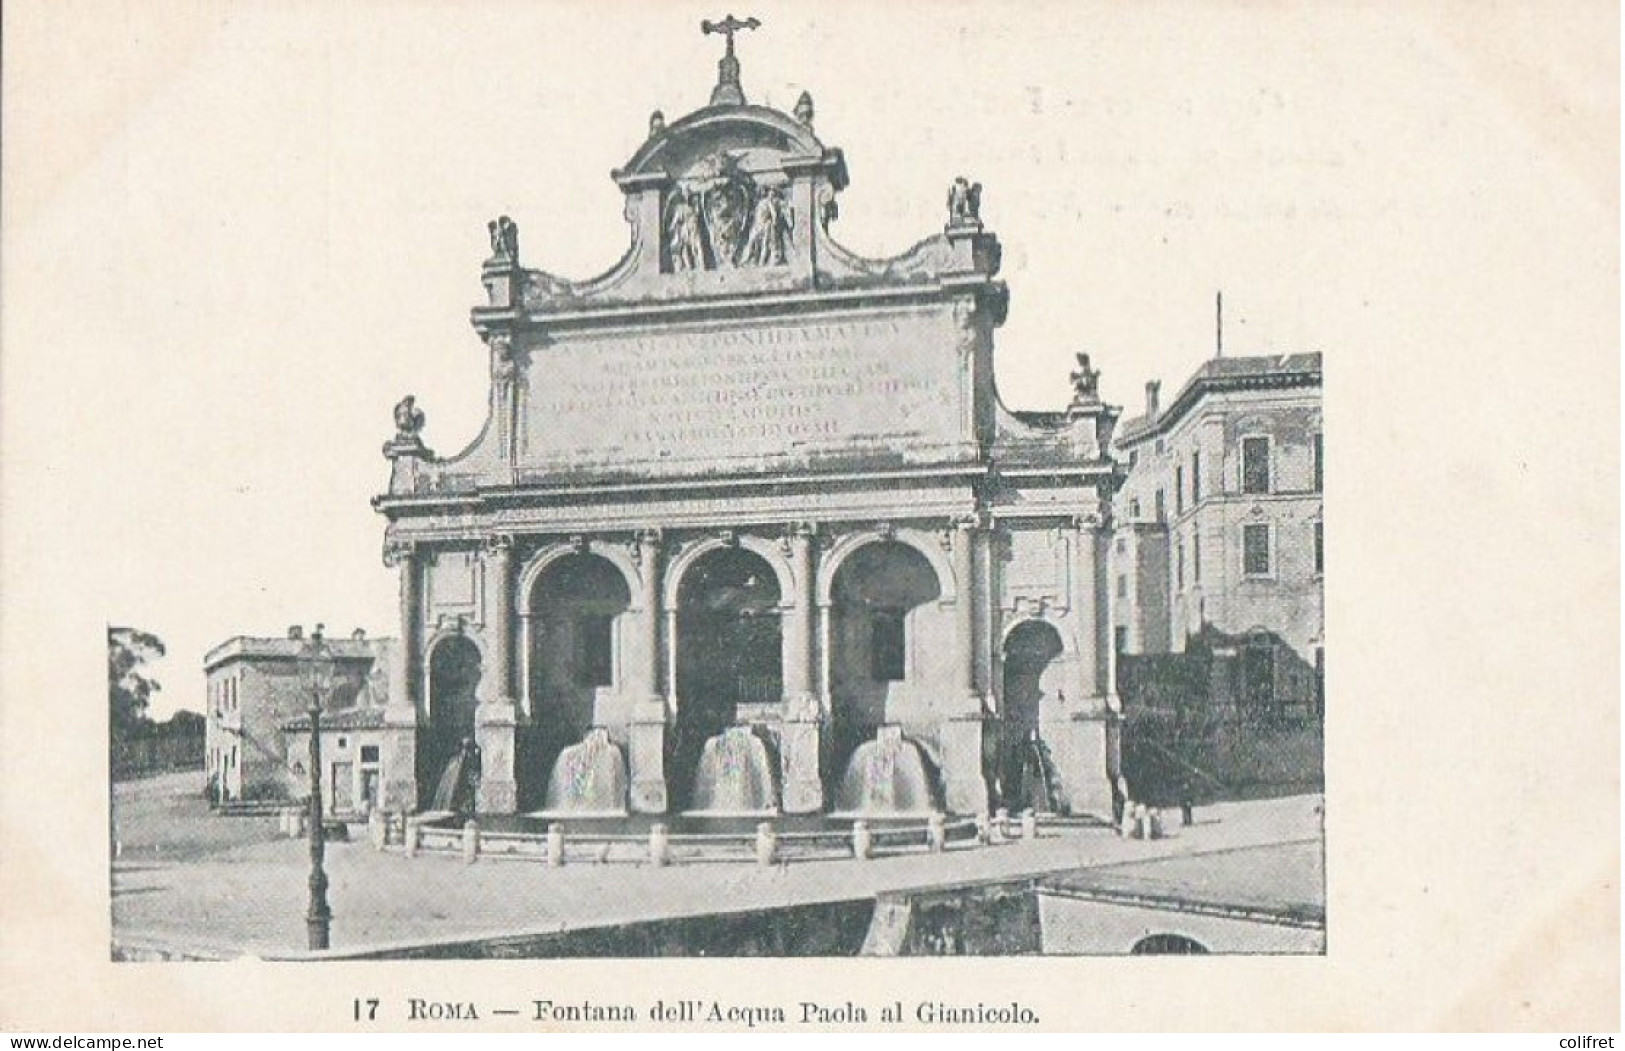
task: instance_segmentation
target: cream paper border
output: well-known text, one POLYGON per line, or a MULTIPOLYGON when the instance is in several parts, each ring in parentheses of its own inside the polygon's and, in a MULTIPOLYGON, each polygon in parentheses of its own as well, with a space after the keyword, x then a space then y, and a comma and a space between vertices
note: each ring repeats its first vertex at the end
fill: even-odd
MULTIPOLYGON (((153 258, 130 258, 83 220, 87 200, 116 228, 160 221, 129 152, 213 63, 326 47, 332 90, 373 89, 346 75, 435 81, 449 101, 421 121, 455 121, 475 82, 493 105, 511 105, 514 143, 583 135, 623 110, 628 155, 653 104, 673 117, 701 103, 717 48, 690 24, 724 11, 668 5, 350 4, 17 0, 4 10, 4 312, 0 550, 0 1028, 59 1030, 295 1030, 344 1028, 352 996, 682 998, 1023 1000, 1053 1029, 1614 1029, 1618 1027, 1618 12, 1606 3, 1293 5, 1267 3, 955 4, 896 6, 755 4, 768 29, 741 43, 747 90, 800 78, 816 93, 825 140, 847 146, 854 184, 841 236, 878 251, 878 213, 931 197, 912 228, 928 234, 953 163, 989 180, 988 211, 1011 217, 1043 203, 1022 191, 1019 160, 1046 179, 1074 164, 1086 183, 1117 144, 1078 133, 1071 154, 941 143, 985 112, 1005 113, 1020 140, 1019 106, 1057 104, 1033 70, 1060 59, 1093 65, 1126 103, 1170 99, 1155 41, 1184 50, 1185 98, 1197 107, 1252 77, 1260 99, 1314 107, 1278 125, 1261 109, 1232 130, 1259 136, 1257 166, 1146 170, 1178 205, 1184 188, 1241 180, 1303 206, 1257 217, 1258 253, 1312 234, 1314 247, 1272 275, 1247 274, 1256 326, 1325 352, 1328 447, 1328 955, 1324 958, 549 961, 453 964, 110 965, 101 659, 105 623, 141 617, 142 603, 111 599, 131 560, 182 542, 170 520, 120 519, 120 491, 167 492, 193 516, 230 494, 194 490, 189 463, 140 460, 137 437, 181 426, 160 402, 107 387, 139 357, 174 391, 199 386, 257 336, 220 327, 209 347, 151 339, 167 316, 243 295, 243 285, 296 281, 302 309, 286 316, 287 368, 325 375, 302 346, 369 296, 411 297, 448 279, 471 304, 480 242, 399 259, 395 288, 355 287, 327 261, 276 260, 230 275, 186 237, 153 258), (371 50, 449 16, 451 42, 410 68, 382 68, 371 50), (535 49, 534 86, 471 61, 535 49), (1293 150, 1303 137, 1344 142, 1342 182, 1305 174, 1337 151, 1293 150), (139 342, 96 324, 114 302, 121 318, 159 312, 139 342), (894 110, 886 79, 903 95, 923 81, 937 106, 913 119, 894 110), (131 305, 150 267, 163 267, 172 298, 131 305), (619 59, 669 34, 670 62, 640 66, 619 59), (892 146, 857 150, 869 120, 892 146), (906 168, 916 147, 939 164, 924 174, 906 168)), ((1190 300, 1160 303, 1165 274, 1142 266, 1139 300, 1095 304, 1096 321, 1044 334, 1048 313, 1006 222, 1006 270, 1042 377, 1001 362, 1001 383, 1041 391, 1077 344, 1097 343, 1109 398, 1138 406, 1132 342, 1136 316, 1202 310, 1190 300)), ((268 150, 219 244, 266 239, 285 222, 326 221, 335 251, 404 251, 375 224, 411 226, 440 206, 391 198, 375 214, 321 216, 325 202, 289 195, 268 150)), ((240 378, 247 430, 195 448, 197 470, 224 457, 278 456, 279 430, 321 428, 345 411, 331 391, 293 400, 262 362, 240 378)), ((1075 231, 1080 288, 1113 281, 1109 190, 1050 222, 1075 231)), ((563 222, 540 190, 517 204, 530 265, 551 266, 563 222)), ((478 374, 433 400, 443 442, 474 432, 445 415, 479 408, 478 374)), ((192 162, 281 127, 203 124, 192 162)), ((603 266, 618 254, 617 204, 604 183, 602 223, 581 234, 603 266)), ((1192 241, 1177 255, 1210 254, 1215 274, 1244 272, 1250 244, 1192 241)), ((202 606, 217 601, 215 570, 205 563, 168 585, 202 606)), ((599 163, 551 144, 537 185, 599 163)), ((267 533, 320 534, 293 503, 267 533)), ((444 357, 404 362, 398 377, 437 375, 444 357)), ((447 188, 448 204, 486 196, 472 185, 447 188)), ((361 431, 385 437, 387 401, 361 431)), ((1108 120, 1101 95, 1076 120, 1108 120)), ((219 623, 219 637, 261 625, 219 623)), ((168 674, 196 674, 184 653, 168 674)), ((353 141, 324 161, 355 159, 353 141)))

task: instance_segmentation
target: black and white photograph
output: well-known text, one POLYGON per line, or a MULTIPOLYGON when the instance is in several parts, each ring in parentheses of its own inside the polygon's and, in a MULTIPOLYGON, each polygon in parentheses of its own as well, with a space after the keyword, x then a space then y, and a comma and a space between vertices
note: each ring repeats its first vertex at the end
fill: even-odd
POLYGON ((4 784, 7 984, 40 940, 107 977, 111 1028, 501 1031, 1569 1028, 1618 1022, 1618 10, 1502 5, 1476 29, 1460 5, 1290 7, 1247 3, 787 5, 81 3, 7 14, 7 25, 75 42, 59 54, 7 33, 7 139, 39 149, 6 169, 4 784), (203 964, 269 977, 248 1006, 173 999, 203 964), (1547 604, 1562 642, 1515 629, 1508 594, 1547 604), (1561 540, 1526 519, 1559 491, 1574 499, 1561 540), (1554 944, 1540 921, 1599 915, 1554 944), (1525 540, 1550 548, 1545 570, 1519 561, 1525 540), (104 646, 109 707, 91 702, 104 646), (1113 1014, 1149 995, 1156 1018, 1113 1014))

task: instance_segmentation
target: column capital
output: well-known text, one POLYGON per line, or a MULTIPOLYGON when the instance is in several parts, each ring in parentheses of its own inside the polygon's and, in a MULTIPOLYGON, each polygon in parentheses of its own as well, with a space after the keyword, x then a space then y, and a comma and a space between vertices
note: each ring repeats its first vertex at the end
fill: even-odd
POLYGON ((484 536, 482 543, 483 554, 487 559, 511 555, 514 547, 514 538, 511 534, 503 533, 494 533, 484 536))
POLYGON ((818 529, 816 523, 805 521, 797 521, 786 526, 779 542, 780 549, 786 557, 793 557, 798 549, 809 551, 818 538, 818 529))
POLYGON ((646 556, 657 557, 662 548, 664 541, 664 532, 658 528, 646 528, 637 531, 627 546, 634 565, 643 566, 646 556))
POLYGON ((390 539, 385 542, 382 554, 383 562, 386 567, 395 568, 405 564, 416 557, 421 549, 421 545, 415 541, 407 540, 390 539))

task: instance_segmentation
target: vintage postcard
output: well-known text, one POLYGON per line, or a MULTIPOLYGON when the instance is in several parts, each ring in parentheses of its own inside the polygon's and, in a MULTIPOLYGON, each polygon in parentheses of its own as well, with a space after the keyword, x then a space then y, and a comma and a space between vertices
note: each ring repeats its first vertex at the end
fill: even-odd
POLYGON ((1605 5, 1290 8, 1256 3, 765 5, 729 12, 672 5, 84 3, 8 7, 5 66, 4 385, 0 1029, 52 1031, 886 1031, 1520 1029, 1602 1032, 1618 1028, 1618 11, 1605 5))

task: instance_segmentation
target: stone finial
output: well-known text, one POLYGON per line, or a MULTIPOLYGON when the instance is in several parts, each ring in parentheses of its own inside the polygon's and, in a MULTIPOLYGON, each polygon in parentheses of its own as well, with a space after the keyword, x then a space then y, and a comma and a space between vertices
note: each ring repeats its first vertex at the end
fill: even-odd
POLYGON ((793 115, 797 122, 810 129, 813 124, 815 113, 813 99, 809 92, 804 90, 800 95, 794 107, 793 115))
POLYGON ((664 115, 661 110, 656 109, 651 113, 649 118, 648 135, 652 138, 664 132, 666 127, 664 115))
POLYGON ((1091 367, 1091 357, 1086 353, 1077 353, 1076 358, 1076 367, 1069 376, 1074 391, 1070 408, 1074 409, 1099 403, 1098 384, 1101 370, 1091 367))
POLYGON ((979 182, 973 184, 965 176, 959 176, 954 181, 949 190, 947 201, 949 215, 948 228, 979 228, 981 224, 979 215, 982 186, 979 182))
POLYGON ((395 406, 394 415, 397 441, 411 441, 420 440, 420 435, 426 423, 426 413, 416 406, 415 395, 408 394, 395 406))
POLYGON ((492 258, 517 263, 519 256, 519 233, 517 225, 510 217, 504 215, 488 223, 488 230, 490 238, 492 258))
POLYGON ((426 414, 416 405, 415 396, 408 394, 394 407, 395 436, 383 446, 385 458, 394 460, 404 456, 409 456, 427 459, 432 457, 432 452, 424 445, 421 435, 426 422, 426 414))
POLYGON ((735 55, 734 44, 734 34, 743 30, 753 30, 760 27, 760 21, 754 17, 738 20, 730 13, 721 21, 702 20, 702 35, 721 34, 727 39, 725 53, 718 65, 718 82, 712 93, 710 105, 743 105, 745 101, 740 81, 740 64, 735 55))

